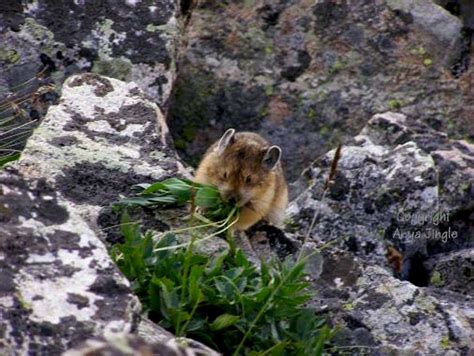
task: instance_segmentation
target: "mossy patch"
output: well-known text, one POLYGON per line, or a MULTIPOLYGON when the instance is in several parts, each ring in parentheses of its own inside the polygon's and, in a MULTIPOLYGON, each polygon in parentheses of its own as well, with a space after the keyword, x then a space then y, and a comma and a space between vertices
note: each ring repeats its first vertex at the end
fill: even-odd
POLYGON ((95 61, 93 65, 92 72, 102 75, 114 78, 121 80, 125 80, 129 79, 129 77, 132 67, 132 63, 128 59, 122 58, 114 58, 116 59, 105 60, 101 60, 95 61))
POLYGON ((445 350, 450 348, 450 344, 449 337, 446 336, 444 337, 440 340, 440 347, 444 350, 445 350))
POLYGON ((388 107, 392 110, 396 110, 401 108, 402 106, 402 102, 400 100, 396 99, 390 99, 388 102, 388 107))
POLYGON ((430 280, 430 284, 437 287, 441 287, 444 286, 444 281, 440 273, 440 272, 435 270, 432 275, 430 280))
POLYGON ((0 61, 2 62, 6 62, 12 64, 17 63, 20 59, 20 54, 14 49, 10 49, 0 48, 0 61))
POLYGON ((316 120, 316 110, 314 108, 310 108, 308 111, 307 115, 308 119, 311 123, 314 123, 316 120))

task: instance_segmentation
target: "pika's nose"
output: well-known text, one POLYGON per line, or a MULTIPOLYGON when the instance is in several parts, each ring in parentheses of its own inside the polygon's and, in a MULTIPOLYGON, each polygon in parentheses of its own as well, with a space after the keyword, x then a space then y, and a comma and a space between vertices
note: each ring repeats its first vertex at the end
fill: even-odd
POLYGON ((233 196, 228 199, 228 203, 231 205, 235 205, 237 203, 237 199, 233 196))

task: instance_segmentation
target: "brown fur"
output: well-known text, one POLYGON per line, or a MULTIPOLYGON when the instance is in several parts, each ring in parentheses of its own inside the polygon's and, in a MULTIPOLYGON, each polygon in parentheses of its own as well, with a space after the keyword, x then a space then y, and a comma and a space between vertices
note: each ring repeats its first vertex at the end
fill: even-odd
POLYGON ((282 226, 288 199, 287 186, 280 163, 279 161, 273 169, 268 169, 262 162, 270 144, 260 136, 254 133, 247 132, 235 133, 231 143, 221 152, 218 148, 218 142, 214 143, 205 154, 195 174, 195 182, 216 185, 224 199, 234 199, 242 209, 238 220, 234 228, 242 231, 247 229, 262 219, 264 219, 277 226, 282 226))

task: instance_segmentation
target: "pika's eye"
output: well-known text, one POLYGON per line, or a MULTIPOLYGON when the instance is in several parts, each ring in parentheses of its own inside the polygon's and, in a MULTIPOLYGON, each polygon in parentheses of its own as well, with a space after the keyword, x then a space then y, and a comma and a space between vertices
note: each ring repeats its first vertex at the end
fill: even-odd
POLYGON ((247 184, 249 184, 253 181, 252 180, 250 175, 249 174, 246 178, 246 180, 245 180, 247 184))
POLYGON ((227 179, 228 175, 227 172, 224 172, 222 176, 223 179, 227 179))

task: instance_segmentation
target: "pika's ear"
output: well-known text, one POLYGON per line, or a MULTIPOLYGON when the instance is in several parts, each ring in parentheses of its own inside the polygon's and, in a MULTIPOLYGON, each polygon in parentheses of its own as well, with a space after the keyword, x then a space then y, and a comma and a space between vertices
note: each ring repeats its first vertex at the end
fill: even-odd
POLYGON ((274 169, 280 160, 281 154, 281 150, 279 146, 274 145, 274 146, 269 147, 265 153, 265 154, 262 161, 263 166, 267 169, 270 170, 274 169))
POLYGON ((224 151, 226 147, 227 147, 234 142, 234 137, 235 131, 232 127, 231 129, 228 129, 223 135, 219 141, 217 147, 217 152, 221 153, 222 152, 224 151))

